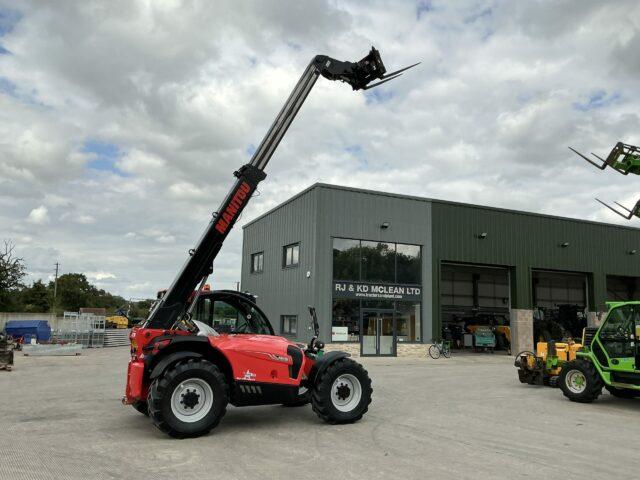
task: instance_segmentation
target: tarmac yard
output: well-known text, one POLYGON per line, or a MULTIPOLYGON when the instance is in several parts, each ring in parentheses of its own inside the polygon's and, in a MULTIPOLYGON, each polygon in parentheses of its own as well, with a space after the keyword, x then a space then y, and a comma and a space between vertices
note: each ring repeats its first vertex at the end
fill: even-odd
POLYGON ((448 360, 388 359, 376 358, 362 359, 374 382, 374 398, 369 412, 360 423, 334 427, 319 420, 309 407, 287 408, 278 406, 245 408, 230 407, 220 426, 209 435, 198 439, 174 440, 159 432, 146 417, 121 404, 128 356, 128 348, 85 350, 79 357, 24 357, 18 353, 13 372, 0 372, 0 479, 138 479, 142 478, 237 479, 426 479, 430 478, 487 479, 549 478, 570 479, 636 478, 640 460, 640 400, 620 400, 605 393, 596 403, 586 405, 570 403, 558 389, 520 385, 511 357, 491 355, 460 355, 448 360))

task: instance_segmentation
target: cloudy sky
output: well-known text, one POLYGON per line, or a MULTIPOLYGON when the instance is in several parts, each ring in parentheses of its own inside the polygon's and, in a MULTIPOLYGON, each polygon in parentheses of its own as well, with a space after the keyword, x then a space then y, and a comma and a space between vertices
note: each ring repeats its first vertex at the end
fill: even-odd
MULTIPOLYGON (((639 181, 610 171, 600 172, 566 150, 568 145, 605 155, 617 141, 640 144, 640 2, 634 1, 366 1, 97 1, 37 2, 0 0, 0 238, 12 238, 27 264, 31 278, 50 278, 57 260, 63 272, 85 272, 92 282, 126 297, 145 297, 168 285, 231 184, 233 170, 247 161, 310 59, 319 53, 350 61, 362 58, 373 44, 379 48, 389 70, 419 61, 423 64, 386 86, 363 94, 337 82, 319 81, 269 166, 267 179, 241 219, 242 224, 317 181, 602 221, 628 223, 596 204, 592 197, 633 205, 640 194, 639 181)), ((241 228, 237 227, 216 262, 215 284, 228 289, 240 278, 241 228)))

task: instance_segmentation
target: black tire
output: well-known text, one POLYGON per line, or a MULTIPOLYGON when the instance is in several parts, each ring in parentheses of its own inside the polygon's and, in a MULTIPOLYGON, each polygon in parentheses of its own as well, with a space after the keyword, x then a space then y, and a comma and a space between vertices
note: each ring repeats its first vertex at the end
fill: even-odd
POLYGON ((311 397, 313 411, 324 421, 331 424, 343 424, 352 423, 360 420, 367 411, 371 402, 372 390, 371 381, 366 370, 360 364, 349 358, 341 358, 329 366, 316 381, 311 397), (340 396, 339 389, 343 389, 344 394, 352 396, 351 400, 347 398, 334 398, 333 386, 340 378, 344 378, 346 383, 341 383, 336 386, 336 397, 340 396), (359 401, 356 393, 358 388, 360 392, 359 401), (337 404, 342 401, 347 402, 342 405, 337 404), (351 388, 346 384, 351 383, 351 388))
POLYGON ((558 383, 565 397, 572 401, 583 403, 590 403, 597 399, 602 392, 604 383, 592 363, 587 361, 578 359, 564 364, 561 371, 558 379, 558 383), (576 385, 576 380, 583 381, 583 385, 576 385), (573 380, 574 375, 577 379, 573 380))
POLYGON ((440 350, 437 345, 433 344, 431 345, 430 346, 428 352, 431 358, 436 359, 438 359, 440 356, 440 350))
POLYGON ((311 402, 311 394, 310 390, 306 389, 302 392, 304 393, 299 393, 295 400, 281 404, 285 407, 298 407, 306 405, 311 402))
POLYGON ((612 395, 619 398, 624 398, 629 399, 636 398, 640 397, 640 391, 635 390, 625 389, 605 385, 605 389, 612 395))
POLYGON ((149 391, 148 402, 150 417, 157 428, 175 438, 197 437, 206 434, 218 424, 226 412, 226 407, 229 400, 229 389, 226 379, 217 366, 206 360, 198 359, 188 359, 169 367, 161 376, 154 380, 149 391), (176 388, 187 385, 195 387, 191 389, 185 386, 186 393, 182 394, 179 401, 174 395, 176 388), (194 411, 195 418, 202 416, 196 420, 184 421, 192 413, 188 410, 194 411), (184 404, 186 400, 195 405, 190 406, 176 407, 174 403, 184 404), (197 409, 203 395, 205 399, 198 411, 197 409), (184 414, 180 412, 178 408, 184 409, 184 414), (183 414, 183 418, 178 417, 183 414))
POLYGON ((147 401, 137 401, 133 403, 132 402, 132 407, 140 413, 144 415, 149 416, 148 410, 148 406, 147 401))

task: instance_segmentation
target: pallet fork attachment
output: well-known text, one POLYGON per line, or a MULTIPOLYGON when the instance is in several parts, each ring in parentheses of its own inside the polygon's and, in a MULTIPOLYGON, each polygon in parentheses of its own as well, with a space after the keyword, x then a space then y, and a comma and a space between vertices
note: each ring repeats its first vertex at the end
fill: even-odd
POLYGON ((623 209, 627 212, 626 214, 609 205, 596 197, 596 201, 597 201, 618 215, 628 220, 635 216, 640 218, 640 200, 637 201, 633 209, 629 209, 623 205, 618 202, 614 201, 614 203, 623 209))
POLYGON ((613 148, 605 160, 594 153, 590 153, 601 162, 599 164, 578 151, 571 147, 569 149, 600 170, 604 170, 608 166, 620 173, 627 176, 629 173, 640 174, 640 148, 635 146, 618 142, 613 148))
MULTIPOLYGON (((601 170, 605 170, 608 166, 625 176, 632 173, 640 176, 640 148, 633 145, 618 142, 613 148, 605 160, 592 152, 591 155, 598 159, 600 163, 594 161, 578 151, 571 147, 568 148, 592 165, 601 170)), ((597 201, 618 215, 628 220, 635 216, 640 218, 640 199, 635 205, 632 210, 617 202, 613 202, 625 211, 625 213, 596 198, 597 201)))

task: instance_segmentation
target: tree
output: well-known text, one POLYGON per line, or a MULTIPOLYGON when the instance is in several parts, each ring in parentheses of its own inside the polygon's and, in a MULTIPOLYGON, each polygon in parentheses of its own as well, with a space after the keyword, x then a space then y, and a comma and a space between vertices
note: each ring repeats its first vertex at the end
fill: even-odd
POLYGON ((11 240, 4 240, 4 248, 0 248, 0 310, 7 311, 16 308, 19 304, 18 291, 22 284, 21 282, 25 275, 25 269, 24 260, 14 254, 15 246, 11 240))
MULTIPOLYGON (((94 286, 90 284, 84 274, 74 273, 62 274, 58 279, 56 304, 64 310, 77 312, 82 307, 88 307, 91 296, 95 294, 96 290, 94 286)), ((49 288, 53 290, 53 282, 49 282, 49 288)))
POLYGON ((51 303, 52 293, 42 281, 38 280, 33 283, 31 287, 25 287, 21 293, 21 297, 22 310, 26 312, 45 312, 49 311, 51 303))

